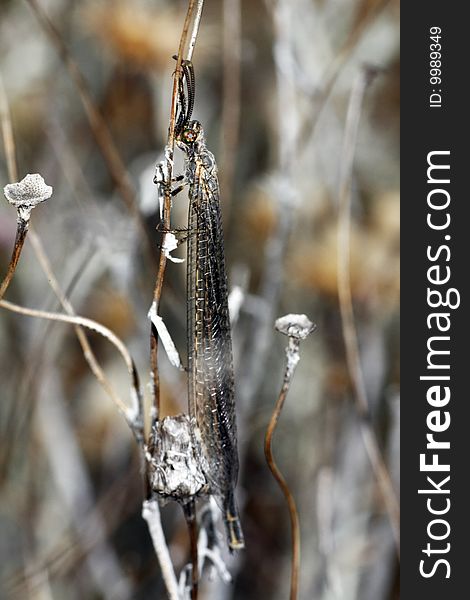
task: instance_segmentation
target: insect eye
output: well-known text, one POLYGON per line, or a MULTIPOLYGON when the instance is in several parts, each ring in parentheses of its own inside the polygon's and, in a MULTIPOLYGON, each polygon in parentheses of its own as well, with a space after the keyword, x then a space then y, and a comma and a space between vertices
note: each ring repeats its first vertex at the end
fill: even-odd
POLYGON ((197 136, 196 132, 195 132, 192 130, 185 130, 183 134, 184 140, 189 143, 191 143, 195 141, 197 136))

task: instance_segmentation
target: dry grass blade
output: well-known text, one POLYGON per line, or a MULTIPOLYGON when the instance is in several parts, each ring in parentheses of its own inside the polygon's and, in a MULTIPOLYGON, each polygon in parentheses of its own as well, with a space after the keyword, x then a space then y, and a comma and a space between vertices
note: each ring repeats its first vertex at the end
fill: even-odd
POLYGON ((338 291, 342 325, 348 369, 354 390, 357 409, 360 417, 361 435, 375 475, 379 485, 392 528, 396 544, 397 551, 399 555, 399 506, 389 473, 379 447, 377 439, 370 423, 370 414, 360 356, 352 300, 350 279, 349 246, 351 203, 351 182, 355 148, 364 94, 369 83, 376 73, 373 69, 365 67, 358 76, 351 92, 343 145, 339 192, 338 240, 338 291))

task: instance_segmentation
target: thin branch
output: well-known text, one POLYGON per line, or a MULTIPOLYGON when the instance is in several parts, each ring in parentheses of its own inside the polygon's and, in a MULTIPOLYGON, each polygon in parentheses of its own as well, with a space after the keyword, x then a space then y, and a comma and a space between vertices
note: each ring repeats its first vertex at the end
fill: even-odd
MULTIPOLYGON (((164 231, 170 231, 171 193, 171 183, 173 176, 173 162, 175 138, 175 123, 178 98, 179 82, 182 74, 181 65, 191 22, 193 18, 196 0, 189 0, 188 7, 179 44, 175 73, 174 72, 169 125, 164 164, 165 180, 165 186, 164 203, 162 219, 162 227, 164 231)), ((152 378, 153 418, 157 420, 160 410, 160 392, 158 366, 158 334, 155 328, 152 324, 150 339, 150 363, 152 378)), ((165 253, 161 251, 154 290, 153 299, 156 315, 158 313, 167 259, 165 253)), ((191 37, 186 59, 191 60, 198 33, 200 20, 204 1, 198 0, 191 37)))
POLYGON ((160 512, 157 499, 143 501, 142 516, 147 522, 156 554, 159 560, 160 565, 162 569, 162 574, 170 600, 180 600, 177 580, 173 568, 171 559, 164 535, 161 523, 160 512))
MULTIPOLYGON (((62 291, 53 273, 39 237, 31 230, 31 240, 39 261, 53 290, 69 317, 63 315, 53 318, 51 314, 35 312, 37 316, 74 323, 76 333, 83 350, 84 356, 96 378, 110 396, 132 430, 140 447, 142 447, 144 423, 143 406, 137 371, 131 357, 123 343, 109 330, 90 320, 76 317, 73 307, 62 291), (117 347, 124 359, 132 380, 131 389, 134 411, 130 410, 114 390, 97 361, 82 327, 88 327, 102 334, 117 347)), ((126 171, 107 128, 93 101, 86 82, 76 63, 71 56, 60 35, 34 0, 28 0, 50 38, 58 50, 78 88, 90 125, 108 166, 110 173, 130 210, 137 212, 134 193, 130 184, 126 171)), ((176 580, 160 522, 160 514, 158 510, 152 510, 151 527, 149 522, 150 531, 155 544, 155 530, 160 528, 161 534, 157 554, 169 595, 171 600, 178 600, 176 580)), ((3 93, 0 99, 3 138, 6 156, 10 158, 8 165, 10 180, 16 181, 16 165, 14 140, 6 97, 3 93)), ((4 308, 28 314, 25 310, 0 300, 4 308)), ((142 451, 141 460, 143 473, 145 466, 145 458, 142 451)), ((147 492, 147 478, 145 477, 145 491, 147 492)), ((34 316, 30 310, 29 315, 34 316)))
MULTIPOLYGON (((191 61, 197 38, 204 0, 198 0, 196 5, 196 0, 189 0, 188 7, 180 39, 177 57, 176 67, 173 79, 173 84, 167 142, 165 149, 165 158, 162 169, 165 174, 164 203, 163 207, 162 224, 164 232, 170 231, 171 196, 171 184, 173 177, 173 164, 175 137, 175 123, 180 79, 182 74, 181 65, 191 22, 193 21, 192 31, 187 53, 186 59, 191 61)), ((158 362, 158 333, 156 328, 152 323, 150 339, 150 363, 152 382, 152 398, 153 402, 152 415, 153 423, 159 418, 160 408, 160 392, 158 362)), ((198 578, 197 533, 196 529, 195 510, 194 517, 191 521, 185 513, 190 535, 192 570, 192 600, 197 600, 198 589, 197 584, 198 578)), ((152 306, 157 316, 159 307, 167 259, 166 253, 161 251, 154 292, 152 306)), ((147 475, 147 492, 149 498, 150 494, 147 475)), ((167 247, 164 240, 162 246, 167 247)))
POLYGON ((350 278, 349 241, 351 213, 351 183, 355 149, 363 99, 367 87, 376 72, 375 70, 365 67, 358 76, 351 91, 343 144, 339 190, 338 242, 338 268, 337 272, 340 309, 348 370, 353 385, 357 410, 360 418, 360 429, 364 444, 382 495, 391 525, 399 556, 399 506, 390 476, 370 421, 370 414, 360 357, 358 340, 353 308, 350 278))
POLYGON ((7 272, 0 286, 0 300, 2 299, 10 284, 15 272, 24 244, 29 227, 29 219, 25 220, 22 217, 18 216, 17 221, 17 228, 14 245, 11 258, 7 270, 7 272))
POLYGON ((0 307, 22 315, 45 319, 53 321, 62 322, 87 328, 100 334, 116 347, 124 360, 131 378, 132 399, 134 406, 130 408, 118 399, 117 407, 133 431, 136 426, 136 422, 140 419, 139 408, 139 401, 140 391, 138 387, 138 377, 133 360, 123 342, 110 330, 96 321, 84 317, 67 315, 23 307, 4 300, 0 300, 0 307))
MULTIPOLYGON (((75 332, 82 349, 84 357, 97 380, 121 412, 125 412, 126 405, 117 393, 101 367, 97 361, 89 343, 87 336, 81 327, 75 326, 75 332)), ((74 308, 62 290, 52 270, 49 260, 39 237, 32 228, 29 237, 37 258, 50 286, 64 309, 70 316, 76 316, 74 308)))
POLYGON ((296 600, 298 596, 298 584, 300 565, 300 530, 298 513, 294 498, 287 483, 275 462, 272 451, 272 439, 297 365, 300 359, 299 348, 301 339, 303 339, 316 328, 304 315, 287 315, 276 321, 276 329, 289 336, 288 345, 286 349, 287 360, 282 387, 269 423, 265 436, 264 452, 268 466, 279 485, 287 501, 291 525, 291 545, 292 549, 291 574, 290 600, 296 600))
POLYGON ((190 40, 186 57, 186 60, 191 61, 197 39, 199 28, 204 2, 204 0, 198 0, 197 5, 192 32, 190 40))
POLYGON ((95 104, 88 84, 76 61, 71 54, 62 36, 40 5, 36 0, 26 0, 50 41, 57 51, 77 89, 81 101, 93 135, 104 159, 111 177, 128 210, 135 220, 147 244, 148 255, 151 265, 154 261, 152 245, 149 235, 139 211, 135 192, 128 173, 117 149, 108 127, 95 104))
POLYGON ((32 210, 39 204, 51 197, 53 191, 51 187, 45 184, 44 179, 38 174, 28 174, 22 181, 8 184, 4 188, 4 194, 8 202, 17 209, 17 229, 14 246, 7 272, 0 286, 0 300, 2 299, 14 275, 24 244, 29 227, 29 223, 32 210))
POLYGON ((195 500, 191 499, 187 504, 183 505, 183 509, 188 529, 190 544, 191 570, 191 600, 197 600, 198 596, 198 584, 199 576, 198 561, 199 563, 198 554, 198 536, 196 516, 196 507, 195 500))

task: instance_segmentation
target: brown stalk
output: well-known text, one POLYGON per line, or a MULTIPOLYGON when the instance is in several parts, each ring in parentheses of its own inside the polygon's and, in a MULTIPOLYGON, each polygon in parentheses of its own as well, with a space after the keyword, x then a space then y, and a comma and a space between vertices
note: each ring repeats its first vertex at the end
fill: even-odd
POLYGON ((17 222, 17 228, 13 251, 7 270, 7 272, 0 286, 0 300, 2 299, 13 277, 21 254, 29 227, 29 219, 25 220, 18 215, 17 222))
POLYGON ((346 123, 341 161, 341 168, 339 192, 338 241, 338 291, 343 335, 346 351, 347 364, 354 391, 356 408, 360 418, 360 430, 364 445, 381 492, 393 532, 398 556, 400 551, 400 540, 399 523, 400 513, 398 503, 389 472, 383 457, 374 431, 371 425, 370 414, 360 357, 358 340, 353 308, 350 278, 349 241, 351 214, 351 185, 354 156, 363 99, 367 86, 376 74, 376 70, 365 67, 358 76, 351 92, 346 123))
MULTIPOLYGON (((129 416, 127 407, 118 396, 102 370, 90 346, 86 335, 82 326, 89 326, 93 329, 105 329, 98 324, 94 324, 89 320, 77 317, 73 307, 60 287, 44 251, 40 238, 31 227, 30 238, 35 252, 42 268, 54 292, 68 315, 55 315, 33 311, 3 302, 0 297, 0 303, 5 308, 31 316, 41 317, 74 324, 75 331, 82 348, 84 356, 96 378, 115 403, 119 411, 123 414, 135 436, 141 450, 141 468, 144 473, 146 462, 143 451, 144 447, 144 430, 142 397, 139 385, 138 374, 133 361, 126 348, 114 334, 108 330, 109 335, 105 336, 117 347, 126 362, 131 378, 131 386, 137 403, 138 415, 129 416)), ((0 113, 4 145, 7 162, 9 177, 12 182, 17 180, 17 168, 14 136, 7 99, 0 78, 0 113)), ((163 532, 157 544, 153 536, 155 550, 161 567, 163 577, 169 596, 172 600, 177 600, 178 596, 176 579, 163 532)), ((153 520, 154 529, 162 529, 158 510, 153 520)), ((144 477, 145 485, 148 485, 147 477, 144 477)))
POLYGON ((190 542, 191 570, 191 600, 197 600, 198 594, 198 582, 199 578, 198 567, 198 546, 197 548, 198 537, 195 500, 193 499, 183 506, 184 513, 188 529, 190 542))
POLYGON ((272 438, 280 416, 289 388, 293 373, 288 374, 286 370, 282 387, 269 423, 265 436, 264 450, 267 463, 269 468, 279 485, 287 501, 291 526, 291 546, 292 550, 291 569, 290 600, 296 600, 298 596, 298 584, 300 564, 300 534, 299 517, 294 498, 288 485, 275 462, 272 451, 272 438))
MULTIPOLYGON (((185 48, 187 43, 190 25, 194 23, 186 55, 186 60, 191 60, 197 37, 204 0, 189 0, 188 7, 180 39, 177 56, 176 67, 173 79, 173 83, 168 134, 165 152, 165 158, 167 165, 167 184, 165 189, 162 224, 163 230, 167 232, 170 228, 171 196, 171 184, 173 177, 173 163, 175 139, 175 124, 179 85, 182 72, 181 65, 185 48)), ((198 575, 197 528, 195 505, 194 501, 189 502, 192 509, 189 514, 186 506, 184 510, 186 521, 188 526, 191 552, 192 577, 191 600, 197 600, 198 594, 198 575)), ((150 339, 150 366, 151 370, 153 403, 152 420, 158 420, 160 412, 160 387, 158 367, 158 333, 152 323, 150 339)), ((157 315, 160 302, 166 265, 166 257, 163 250, 160 255, 159 263, 154 290, 153 301, 157 315)))
MULTIPOLYGON (((76 315, 72 305, 62 290, 57 279, 54 274, 40 238, 31 225, 29 229, 29 221, 25 221, 19 217, 14 248, 7 273, 0 287, 0 300, 2 299, 14 274, 28 230, 30 231, 29 238, 37 258, 49 284, 60 303, 68 315, 72 316, 76 315)), ((0 77, 0 114, 3 142, 7 163, 8 176, 11 182, 17 181, 18 173, 16 158, 16 150, 10 111, 6 94, 1 76, 0 77)), ((119 411, 124 414, 126 409, 125 404, 116 392, 97 361, 83 329, 76 325, 74 328, 85 358, 97 380, 116 405, 119 411)))
POLYGON ((264 448, 266 460, 271 471, 279 485, 287 501, 291 525, 291 544, 292 552, 291 565, 290 600, 296 600, 298 596, 300 561, 300 534, 299 517, 294 498, 288 485, 275 462, 272 451, 272 439, 296 368, 300 358, 300 341, 308 336, 317 327, 304 315, 290 314, 276 320, 275 327, 278 331, 289 337, 286 352, 286 364, 282 387, 269 423, 265 436, 264 448))
MULTIPOLYGON (((187 42, 190 24, 193 19, 196 0, 189 0, 188 7, 179 44, 175 73, 174 72, 169 125, 165 156, 167 164, 168 181, 165 191, 162 224, 163 231, 168 231, 170 227, 171 195, 171 183, 173 175, 173 164, 175 137, 175 124, 179 85, 179 81, 182 73, 181 66, 184 50, 187 42)), ((160 392, 158 366, 158 335, 156 329, 152 324, 150 340, 150 365, 151 369, 154 412, 153 418, 158 419, 160 408, 160 392)), ((167 259, 164 252, 160 252, 159 262, 153 296, 157 314, 160 302, 167 259)), ((187 59, 191 60, 199 24, 200 13, 202 9, 203 1, 198 0, 198 8, 190 43, 187 54, 187 59)))
MULTIPOLYGON (((15 153, 15 148, 13 132, 7 97, 2 78, 0 74, 0 118, 3 144, 6 158, 8 175, 11 183, 18 180, 15 153)), ((21 253, 28 230, 29 222, 18 216, 17 223, 17 228, 13 250, 6 274, 0 286, 0 300, 2 299, 12 279, 16 269, 21 253)))

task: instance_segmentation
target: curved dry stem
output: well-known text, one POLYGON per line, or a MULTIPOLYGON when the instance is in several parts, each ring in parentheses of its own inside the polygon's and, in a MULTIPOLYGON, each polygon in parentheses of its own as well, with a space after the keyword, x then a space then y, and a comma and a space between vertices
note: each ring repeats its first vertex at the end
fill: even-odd
POLYGON ((139 417, 139 406, 138 399, 140 395, 140 391, 138 388, 138 379, 133 360, 123 342, 110 330, 96 321, 83 317, 26 308, 4 300, 0 300, 0 307, 22 315, 45 319, 53 321, 68 323, 77 326, 87 328, 100 334, 116 347, 124 360, 129 373, 131 377, 131 387, 134 405, 131 409, 119 399, 117 403, 118 408, 125 418, 131 428, 134 429, 136 421, 139 417))
POLYGON ((18 215, 17 224, 17 228, 14 245, 11 258, 7 270, 7 272, 0 286, 0 300, 2 299, 10 284, 15 272, 24 244, 29 226, 29 219, 26 220, 18 215))
POLYGON ((298 585, 300 565, 300 530, 298 513, 294 498, 288 485, 275 462, 272 451, 272 438, 279 419, 295 368, 288 365, 284 377, 284 381, 267 429, 265 436, 264 450, 267 463, 270 470, 280 487, 287 501, 290 518, 291 528, 291 545, 292 549, 291 572, 290 600, 296 600, 298 596, 298 585))
POLYGON ((364 93, 368 85, 376 72, 365 67, 355 81, 349 103, 341 161, 338 232, 338 291, 342 326, 348 369, 354 390, 356 406, 361 420, 360 430, 367 453, 380 489, 391 525, 398 555, 400 539, 399 526, 399 506, 388 469, 383 458, 375 433, 370 424, 370 414, 360 357, 358 340, 353 308, 350 279, 349 243, 351 203, 351 182, 354 154, 364 93))
MULTIPOLYGON (((184 51, 187 41, 190 26, 196 5, 196 0, 189 0, 188 7, 179 44, 175 73, 174 73, 167 144, 165 150, 166 172, 168 178, 165 191, 162 224, 163 231, 170 231, 171 193, 171 183, 173 175, 173 161, 175 138, 175 124, 179 84, 182 72, 181 67, 184 51)), ((158 334, 155 328, 152 324, 150 339, 150 363, 152 379, 152 391, 154 410, 154 419, 158 418, 160 406, 160 394, 158 364, 158 334)), ((167 259, 165 253, 161 251, 154 290, 153 300, 157 314, 160 302, 167 259)), ((186 59, 191 60, 197 37, 204 0, 198 0, 194 22, 186 59)))
MULTIPOLYGON (((126 405, 119 395, 115 390, 98 362, 85 333, 81 327, 75 325, 74 329, 77 337, 82 349, 84 357, 97 380, 115 404, 121 413, 126 405)), ((52 270, 51 266, 40 239, 32 227, 29 238, 41 267, 48 281, 51 288, 66 312, 71 316, 76 316, 73 306, 62 290, 52 270)), ((142 406, 138 410, 142 421, 142 406)))

